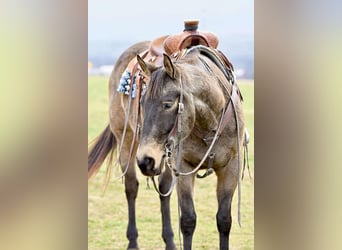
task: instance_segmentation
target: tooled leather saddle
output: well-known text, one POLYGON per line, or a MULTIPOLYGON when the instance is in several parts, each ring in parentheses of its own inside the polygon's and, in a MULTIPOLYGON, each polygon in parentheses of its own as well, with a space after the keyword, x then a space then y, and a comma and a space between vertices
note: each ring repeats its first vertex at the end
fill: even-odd
POLYGON ((217 36, 210 32, 198 31, 198 27, 199 21, 196 20, 192 21, 184 21, 184 29, 181 33, 174 35, 164 36, 156 39, 152 41, 147 54, 145 60, 158 66, 162 64, 162 57, 164 53, 172 57, 176 57, 178 52, 192 47, 197 45, 201 45, 216 49, 218 45, 219 41, 217 36))

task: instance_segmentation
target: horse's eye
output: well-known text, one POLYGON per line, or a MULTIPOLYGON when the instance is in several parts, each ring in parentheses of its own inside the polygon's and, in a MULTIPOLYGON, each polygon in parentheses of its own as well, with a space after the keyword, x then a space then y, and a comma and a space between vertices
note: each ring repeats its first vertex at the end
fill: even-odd
POLYGON ((173 105, 173 102, 163 102, 163 109, 166 110, 170 109, 173 105))

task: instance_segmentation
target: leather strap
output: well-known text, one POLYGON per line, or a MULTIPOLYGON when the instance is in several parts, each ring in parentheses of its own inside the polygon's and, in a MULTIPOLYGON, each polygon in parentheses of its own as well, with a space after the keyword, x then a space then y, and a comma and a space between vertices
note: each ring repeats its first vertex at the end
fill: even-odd
POLYGON ((219 135, 222 133, 226 125, 228 124, 230 116, 233 114, 233 105, 232 103, 233 101, 235 105, 238 102, 236 101, 240 101, 237 88, 235 84, 233 84, 232 87, 232 92, 230 100, 227 108, 224 114, 222 126, 219 129, 219 135))
MULTIPOLYGON (((131 108, 132 96, 132 89, 134 78, 135 76, 136 78, 136 83, 137 99, 138 113, 137 117, 136 126, 134 130, 133 138, 131 143, 130 148, 127 164, 122 174, 118 179, 123 178, 126 174, 128 170, 129 166, 134 150, 137 146, 136 141, 137 140, 140 129, 139 119, 140 117, 140 108, 141 88, 141 84, 140 77, 136 77, 136 73, 138 69, 138 63, 136 62, 132 70, 130 82, 130 90, 128 98, 129 98, 128 103, 126 110, 125 122, 124 127, 123 134, 120 145, 119 150, 118 157, 116 158, 120 159, 120 156, 122 151, 123 143, 125 139, 131 108)), ((148 53, 148 51, 146 51, 142 53, 141 57, 144 59, 148 53)))

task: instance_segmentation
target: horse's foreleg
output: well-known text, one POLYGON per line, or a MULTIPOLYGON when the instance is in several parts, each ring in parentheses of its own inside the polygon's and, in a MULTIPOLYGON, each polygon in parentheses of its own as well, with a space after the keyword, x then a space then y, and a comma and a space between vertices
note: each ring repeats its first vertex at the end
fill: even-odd
MULTIPOLYGON (((170 201, 171 193, 168 197, 160 196, 161 207, 162 223, 162 236, 164 241, 166 245, 166 250, 174 250, 176 249, 174 241, 174 235, 171 224, 170 211, 170 201)), ((172 174, 169 168, 166 168, 165 172, 161 175, 160 174, 159 183, 159 188, 160 192, 164 194, 168 192, 171 186, 172 182, 172 174)))
MULTIPOLYGON (((178 201, 181 209, 181 213, 180 224, 183 237, 183 242, 184 250, 192 250, 192 241, 193 235, 196 225, 196 214, 194 206, 193 198, 194 180, 194 175, 189 176, 180 176, 178 179, 178 183, 177 187, 178 191, 178 201)), ((185 171, 187 172, 191 170, 191 168, 187 168, 185 171)))
POLYGON ((232 220, 231 213, 231 205, 232 199, 237 182, 237 160, 232 159, 227 166, 220 170, 216 171, 217 177, 217 190, 218 210, 216 216, 217 223, 217 227, 219 232, 220 244, 220 250, 229 250, 229 235, 231 227, 232 220))

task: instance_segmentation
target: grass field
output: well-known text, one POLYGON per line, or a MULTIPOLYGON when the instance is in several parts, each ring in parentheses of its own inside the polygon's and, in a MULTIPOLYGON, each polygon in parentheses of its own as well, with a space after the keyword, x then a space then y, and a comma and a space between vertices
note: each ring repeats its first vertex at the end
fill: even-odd
MULTIPOLYGON (((117 168, 113 172, 113 177, 105 193, 103 194, 104 165, 99 173, 88 182, 88 250, 101 250, 112 249, 117 250, 126 249, 128 242, 126 238, 127 214, 127 207, 123 182, 117 179, 121 172, 117 168)), ((219 239, 215 218, 217 207, 216 194, 216 178, 214 174, 204 179, 197 179, 195 183, 195 205, 197 216, 197 225, 193 240, 193 249, 218 249, 219 239)), ((164 249, 164 243, 161 236, 161 218, 159 202, 159 197, 152 187, 147 189, 146 177, 142 176, 138 170, 138 177, 140 185, 136 206, 137 220, 137 225, 139 233, 138 241, 141 250, 159 250, 164 249)), ((237 222, 237 191, 234 197, 232 208, 233 221, 230 238, 230 249, 237 250, 247 250, 254 249, 254 194, 253 181, 249 179, 247 171, 245 177, 242 182, 241 229, 237 222)), ((108 122, 107 114, 108 106, 108 77, 89 77, 88 84, 88 137, 89 141, 93 139, 104 129, 108 122)), ((253 176, 254 171, 254 82, 241 80, 239 85, 244 98, 244 108, 246 124, 251 137, 249 151, 249 158, 253 176)), ((172 223, 175 235, 175 243, 179 245, 178 228, 178 219, 176 193, 174 192, 171 199, 171 209, 172 223)))

